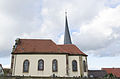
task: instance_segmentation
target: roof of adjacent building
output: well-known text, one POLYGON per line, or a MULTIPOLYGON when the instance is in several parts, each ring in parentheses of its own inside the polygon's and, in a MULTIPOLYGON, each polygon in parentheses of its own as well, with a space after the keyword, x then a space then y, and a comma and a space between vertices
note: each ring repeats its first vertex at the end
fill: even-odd
POLYGON ((104 70, 89 70, 88 73, 89 78, 90 77, 97 78, 101 78, 106 77, 104 76, 108 73, 104 70))
POLYGON ((37 53, 51 53, 49 54, 54 53, 63 54, 61 53, 69 54, 73 54, 84 55, 88 56, 81 51, 79 50, 81 49, 77 48, 74 44, 68 44, 60 45, 56 45, 52 40, 42 39, 19 39, 19 40, 16 44, 14 49, 15 49, 12 53, 16 54, 20 53, 18 54, 22 53, 20 54, 25 53, 34 53, 32 54, 37 53))
POLYGON ((111 73, 117 77, 120 77, 120 68, 102 68, 102 70, 105 70, 109 75, 111 73))

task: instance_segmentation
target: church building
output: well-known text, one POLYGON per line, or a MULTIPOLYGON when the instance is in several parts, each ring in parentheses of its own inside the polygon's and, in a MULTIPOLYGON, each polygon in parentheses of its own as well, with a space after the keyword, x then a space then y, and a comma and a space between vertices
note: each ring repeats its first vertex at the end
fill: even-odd
POLYGON ((31 76, 46 77, 50 77, 54 76, 59 77, 88 77, 88 72, 87 59, 87 55, 80 50, 76 45, 72 44, 72 43, 69 31, 67 19, 67 15, 66 14, 65 21, 65 31, 64 40, 64 44, 59 45, 57 44, 51 40, 47 39, 17 39, 15 44, 13 48, 12 55, 11 67, 12 71, 12 76, 31 76))

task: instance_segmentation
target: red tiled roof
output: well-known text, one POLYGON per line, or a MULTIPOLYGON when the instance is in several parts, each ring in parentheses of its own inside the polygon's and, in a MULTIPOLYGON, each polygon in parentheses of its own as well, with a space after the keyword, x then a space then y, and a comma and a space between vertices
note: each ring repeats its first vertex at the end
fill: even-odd
POLYGON ((67 51, 69 54, 78 54, 87 55, 85 54, 81 51, 80 50, 78 47, 73 44, 66 44, 62 45, 58 45, 58 47, 60 47, 67 51))
POLYGON ((18 44, 17 45, 17 46, 14 52, 12 53, 63 53, 74 54, 78 54, 87 55, 85 54, 79 50, 76 46, 72 44, 68 45, 56 45, 52 40, 48 40, 36 39, 20 39, 18 44))
POLYGON ((109 75, 111 73, 117 77, 120 77, 120 68, 102 68, 102 70, 105 70, 109 75))
POLYGON ((59 53, 63 52, 63 50, 58 48, 57 47, 55 43, 51 40, 47 40, 37 39, 20 39, 20 43, 16 46, 18 47, 16 48, 14 53, 57 53, 55 52, 59 53))

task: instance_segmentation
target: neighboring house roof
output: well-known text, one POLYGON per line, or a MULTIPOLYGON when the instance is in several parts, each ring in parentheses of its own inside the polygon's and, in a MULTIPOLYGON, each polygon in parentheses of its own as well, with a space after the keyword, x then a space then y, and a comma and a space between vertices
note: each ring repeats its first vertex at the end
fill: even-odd
POLYGON ((19 43, 18 41, 15 47, 15 49, 12 53, 16 54, 20 53, 18 54, 22 53, 20 54, 25 53, 61 53, 59 54, 63 53, 70 54, 75 54, 86 55, 87 57, 87 55, 80 51, 79 48, 78 48, 74 45, 73 44, 63 45, 57 45, 51 40, 36 39, 19 39, 19 43))
POLYGON ((88 77, 98 78, 102 78, 106 76, 105 75, 108 73, 104 70, 88 70, 88 77))
POLYGON ((109 75, 111 73, 117 77, 120 77, 120 68, 102 68, 102 70, 105 70, 109 75))

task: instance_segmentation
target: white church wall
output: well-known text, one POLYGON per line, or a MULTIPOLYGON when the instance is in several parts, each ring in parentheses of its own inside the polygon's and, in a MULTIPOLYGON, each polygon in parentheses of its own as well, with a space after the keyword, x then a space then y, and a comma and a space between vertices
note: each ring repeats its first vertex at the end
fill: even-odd
MULTIPOLYGON (((82 60, 86 62, 87 62, 86 57, 87 56, 82 56, 82 60)), ((86 72, 84 72, 84 77, 88 77, 88 71, 86 72)))
POLYGON ((43 54, 30 54, 32 55, 28 54, 18 54, 20 55, 16 55, 14 62, 13 72, 12 75, 15 76, 24 76, 22 75, 27 76, 52 76, 50 75, 56 74, 58 76, 62 76, 60 77, 65 76, 66 76, 66 55, 58 54, 59 55, 55 54, 45 54, 47 55, 43 54), (28 59, 30 63, 29 67, 29 71, 28 73, 24 73, 23 70, 23 64, 24 60, 25 60, 28 59), (58 72, 52 72, 52 60, 55 59, 58 61, 58 72), (38 71, 38 61, 39 59, 43 59, 44 61, 44 71, 38 71))
POLYGON ((13 76, 15 74, 15 70, 16 64, 16 59, 17 55, 12 55, 14 59, 13 58, 13 63, 12 74, 13 76))
POLYGON ((68 56, 69 63, 68 61, 69 67, 69 76, 71 77, 75 76, 79 77, 80 75, 80 67, 79 56, 68 56), (72 61, 75 60, 77 61, 77 71, 72 71, 72 61))

